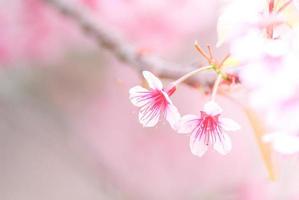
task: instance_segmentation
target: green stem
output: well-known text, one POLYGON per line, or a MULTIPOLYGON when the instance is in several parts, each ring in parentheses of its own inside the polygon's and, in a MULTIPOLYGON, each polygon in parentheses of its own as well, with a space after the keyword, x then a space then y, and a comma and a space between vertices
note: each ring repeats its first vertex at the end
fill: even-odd
POLYGON ((207 70, 212 69, 214 68, 210 65, 208 66, 202 67, 193 71, 190 72, 184 75, 172 83, 175 85, 177 85, 183 82, 190 77, 196 74, 197 73, 207 70))

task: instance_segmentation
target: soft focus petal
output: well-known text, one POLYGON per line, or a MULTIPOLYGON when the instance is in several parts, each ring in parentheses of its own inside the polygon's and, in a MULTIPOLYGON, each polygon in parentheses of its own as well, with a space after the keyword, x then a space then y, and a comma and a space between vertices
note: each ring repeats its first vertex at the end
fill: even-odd
POLYGON ((145 127, 152 127, 154 126, 158 123, 160 115, 160 110, 151 110, 151 107, 142 107, 139 112, 139 120, 141 124, 145 127))
POLYGON ((163 87, 162 82, 154 75, 150 72, 148 71, 143 71, 143 75, 146 80, 147 81, 150 88, 157 89, 161 90, 163 87))
POLYGON ((241 128, 239 124, 233 120, 228 118, 224 118, 222 116, 219 120, 222 128, 226 131, 236 131, 240 129, 241 128))
POLYGON ((166 120, 168 121, 172 128, 176 130, 177 129, 176 125, 177 123, 180 119, 180 114, 175 106, 171 103, 172 104, 169 104, 166 110, 166 120))
POLYGON ((177 124, 176 127, 177 125, 177 132, 180 133, 191 133, 195 128, 198 124, 199 117, 195 115, 187 115, 183 116, 177 124))
POLYGON ((295 0, 294 2, 295 6, 299 12, 299 0, 295 0))
POLYGON ((291 154, 298 153, 299 151, 299 137, 295 135, 291 135, 286 133, 275 132, 277 133, 274 133, 268 134, 263 137, 263 141, 266 142, 270 142, 272 145, 274 150, 283 154, 291 154))
POLYGON ((194 131, 191 136, 190 139, 190 143, 189 143, 192 154, 196 155, 196 156, 200 157, 204 155, 208 149, 208 145, 204 143, 204 140, 202 139, 198 140, 200 139, 196 138, 196 131, 194 131))
POLYGON ((150 101, 150 99, 147 94, 149 94, 149 91, 146 89, 140 86, 135 86, 129 90, 129 98, 133 105, 140 107, 144 105, 150 101))
POLYGON ((240 36, 245 32, 246 32, 253 27, 249 25, 255 24, 261 20, 261 16, 260 14, 263 9, 265 4, 265 0, 237 0, 233 1, 229 1, 232 2, 226 6, 221 14, 218 19, 217 26, 218 39, 217 46, 219 46, 226 42, 236 38, 240 36))
POLYGON ((222 140, 220 141, 221 140, 216 140, 216 141, 213 146, 216 151, 223 155, 225 155, 231 151, 232 147, 231 140, 228 135, 224 133, 223 136, 222 140))
POLYGON ((222 108, 216 103, 214 101, 210 101, 205 104, 203 109, 205 113, 206 112, 208 115, 212 115, 214 116, 220 114, 222 112, 222 108))

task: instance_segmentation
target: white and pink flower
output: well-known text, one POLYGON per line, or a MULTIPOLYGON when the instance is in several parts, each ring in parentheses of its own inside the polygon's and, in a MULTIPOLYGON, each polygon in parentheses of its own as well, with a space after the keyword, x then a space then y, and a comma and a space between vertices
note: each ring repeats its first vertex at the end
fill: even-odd
POLYGON ((139 120, 141 124, 145 127, 152 127, 156 125, 161 117, 165 118, 173 128, 177 122, 180 118, 180 115, 177 109, 173 104, 169 97, 174 93, 176 89, 175 85, 171 85, 167 88, 163 88, 161 81, 149 71, 143 71, 143 75, 149 85, 149 89, 144 88, 140 86, 136 86, 130 89, 129 93, 131 97, 129 97, 131 101, 135 106, 140 107, 139 116, 139 120))
POLYGON ((240 126, 236 122, 231 119, 221 117, 222 109, 218 104, 213 101, 210 101, 204 105, 204 109, 201 112, 200 116, 192 115, 186 115, 182 117, 178 124, 178 133, 191 133, 190 144, 191 152, 195 155, 200 157, 203 156, 208 149, 209 145, 213 145, 213 148, 218 152, 223 155, 229 153, 232 147, 230 137, 223 131, 235 131, 240 129, 240 126))

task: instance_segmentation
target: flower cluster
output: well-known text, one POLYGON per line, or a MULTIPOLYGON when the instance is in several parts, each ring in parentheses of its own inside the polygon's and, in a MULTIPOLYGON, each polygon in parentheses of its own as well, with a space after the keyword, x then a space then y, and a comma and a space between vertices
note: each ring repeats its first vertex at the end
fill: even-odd
POLYGON ((210 46, 207 54, 196 42, 195 47, 208 62, 209 66, 194 71, 171 83, 168 87, 164 88, 158 78, 148 72, 144 72, 144 77, 148 81, 150 89, 148 90, 139 86, 130 89, 130 98, 133 104, 140 107, 139 120, 145 126, 155 126, 159 119, 163 117, 169 122, 172 128, 179 133, 191 133, 190 142, 190 148, 194 155, 201 156, 205 153, 210 145, 221 154, 227 154, 231 148, 231 142, 228 136, 224 131, 235 131, 241 127, 231 119, 222 118, 221 109, 215 101, 215 95, 220 83, 240 81, 243 89, 248 95, 248 102, 242 102, 241 106, 248 103, 261 117, 267 133, 263 137, 263 141, 272 144, 273 148, 279 152, 287 154, 299 152, 299 69, 298 65, 299 61, 299 14, 298 9, 299 1, 287 0, 230 0, 219 17, 217 26, 218 36, 217 47, 225 43, 229 48, 229 55, 219 62, 212 55, 210 46), (170 99, 176 89, 176 85, 198 72, 211 69, 217 76, 211 95, 211 101, 206 103, 198 116, 192 115, 186 115, 181 117, 170 99), (228 58, 235 60, 233 74, 229 74, 223 67, 228 58))
POLYGON ((156 125, 160 119, 165 118, 176 132, 185 134, 190 133, 190 149, 193 154, 200 157, 206 152, 209 146, 213 146, 216 151, 225 156, 232 149, 231 140, 225 131, 235 131, 241 128, 239 125, 231 119, 222 117, 222 109, 214 100, 217 89, 221 81, 225 76, 224 72, 221 68, 224 62, 218 62, 213 58, 211 52, 208 56, 196 43, 196 47, 199 52, 206 57, 210 65, 205 67, 203 67, 188 73, 177 80, 164 87, 159 79, 149 71, 143 71, 143 75, 148 84, 149 89, 140 86, 136 86, 130 89, 129 93, 132 104, 140 108, 139 115, 139 122, 145 127, 152 127, 156 125), (181 116, 177 109, 172 102, 170 98, 174 93, 178 84, 197 73, 206 70, 212 70, 216 72, 217 76, 211 96, 211 101, 208 101, 198 115, 187 115, 181 116))
POLYGON ((226 42, 230 47, 230 52, 233 57, 238 60, 240 64, 238 69, 242 85, 246 87, 249 92, 250 105, 262 115, 267 128, 268 135, 264 137, 264 142, 271 142, 274 149, 282 153, 294 153, 299 152, 299 98, 298 94, 299 90, 299 73, 298 69, 299 57, 299 28, 298 24, 299 20, 299 13, 296 9, 296 5, 297 1, 287 0, 283 1, 273 0, 253 0, 249 1, 243 0, 233 0, 224 10, 218 22, 219 45, 226 42))

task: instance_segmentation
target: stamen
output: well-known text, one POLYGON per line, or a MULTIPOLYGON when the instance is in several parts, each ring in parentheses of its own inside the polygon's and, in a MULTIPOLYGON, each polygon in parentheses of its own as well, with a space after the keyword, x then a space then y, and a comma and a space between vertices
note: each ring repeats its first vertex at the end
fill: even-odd
POLYGON ((210 56, 202 49, 197 41, 196 40, 194 45, 197 51, 207 60, 209 64, 212 64, 210 56))
POLYGON ((143 113, 144 113, 141 118, 142 121, 146 121, 146 123, 147 123, 157 117, 160 117, 161 115, 165 116, 166 114, 166 110, 168 103, 161 91, 157 90, 153 90, 148 92, 143 92, 144 94, 137 97, 139 102, 144 101, 148 101, 141 108, 140 112, 143 113))
POLYGON ((206 145, 215 144, 217 141, 218 139, 221 143, 223 141, 224 137, 223 132, 222 134, 222 129, 219 123, 218 119, 219 115, 215 116, 207 115, 206 113, 202 111, 200 120, 198 122, 198 126, 194 129, 197 129, 196 132, 195 136, 196 140, 203 140, 206 145))

